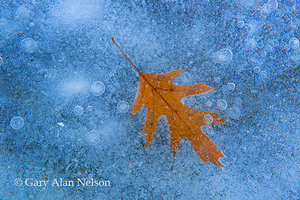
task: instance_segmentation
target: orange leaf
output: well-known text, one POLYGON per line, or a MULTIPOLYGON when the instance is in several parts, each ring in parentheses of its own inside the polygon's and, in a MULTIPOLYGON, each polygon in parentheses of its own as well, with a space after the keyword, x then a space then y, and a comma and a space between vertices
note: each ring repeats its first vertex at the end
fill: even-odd
POLYGON ((175 156, 180 147, 180 142, 183 137, 187 138, 198 155, 205 162, 209 161, 219 167, 226 167, 217 159, 224 157, 220 150, 204 133, 201 129, 201 126, 209 124, 219 124, 224 123, 224 120, 219 117, 217 113, 213 113, 195 110, 184 105, 181 101, 183 97, 204 93, 215 89, 204 84, 188 85, 176 85, 171 82, 185 70, 177 70, 162 74, 148 74, 140 72, 134 64, 129 59, 116 43, 113 38, 113 41, 124 55, 135 68, 138 72, 140 76, 140 81, 135 102, 132 109, 132 116, 136 114, 144 104, 147 108, 147 118, 143 129, 143 133, 146 137, 146 147, 148 147, 154 138, 159 118, 162 114, 167 117, 170 130, 170 142, 171 150, 175 156), (208 118, 210 122, 204 120, 208 118))

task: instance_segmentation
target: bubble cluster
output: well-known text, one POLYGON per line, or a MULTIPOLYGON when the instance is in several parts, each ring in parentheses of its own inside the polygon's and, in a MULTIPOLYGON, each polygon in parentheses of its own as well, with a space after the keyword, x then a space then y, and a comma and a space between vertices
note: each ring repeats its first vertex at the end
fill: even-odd
POLYGON ((212 124, 213 120, 213 118, 210 114, 206 114, 205 116, 204 114, 203 121, 205 124, 212 124))
POLYGON ((217 105, 217 107, 221 110, 225 110, 227 108, 227 104, 226 100, 222 99, 220 100, 218 100, 217 105))
POLYGON ((216 53, 216 58, 218 63, 223 64, 228 63, 232 60, 233 56, 232 51, 230 49, 226 48, 222 49, 216 53))
POLYGON ((99 131, 93 130, 90 131, 85 133, 85 138, 89 144, 94 145, 98 144, 100 141, 101 140, 99 131))
POLYGON ((296 49, 299 48, 300 44, 299 40, 295 37, 294 37, 290 39, 289 41, 289 45, 292 49, 296 49))
POLYGON ((101 81, 97 81, 93 83, 90 88, 90 92, 95 96, 99 96, 103 94, 105 90, 105 86, 101 81))
POLYGON ((235 84, 233 83, 228 83, 227 86, 228 90, 234 90, 235 88, 235 84))
POLYGON ((24 52, 29 53, 33 53, 38 49, 38 45, 36 41, 31 38, 25 38, 27 39, 23 39, 21 42, 21 47, 24 52))
POLYGON ((129 109, 129 104, 125 101, 120 101, 117 106, 118 111, 121 113, 126 113, 129 109))
POLYGON ((13 117, 10 122, 10 126, 15 130, 20 130, 24 125, 24 121, 21 117, 17 116, 15 117, 13 117))
POLYGON ((82 107, 78 105, 76 106, 75 106, 73 110, 75 115, 78 115, 79 116, 83 114, 84 112, 84 111, 83 107, 82 107))

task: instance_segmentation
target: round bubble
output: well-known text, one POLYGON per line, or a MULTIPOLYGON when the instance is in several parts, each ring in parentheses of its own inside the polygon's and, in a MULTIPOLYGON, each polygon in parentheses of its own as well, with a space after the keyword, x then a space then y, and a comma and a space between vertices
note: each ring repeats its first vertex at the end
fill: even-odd
POLYGON ((105 85, 100 81, 95 81, 97 82, 94 82, 91 86, 90 90, 93 95, 98 96, 102 95, 104 93, 105 89, 105 85))
POLYGON ((212 106, 212 102, 210 101, 208 101, 205 103, 207 107, 211 107, 212 106))
POLYGON ((24 52, 29 53, 33 53, 38 49, 38 45, 36 41, 31 38, 25 38, 27 39, 23 39, 21 42, 21 47, 24 52))
POLYGON ((265 51, 267 52, 271 52, 275 49, 269 44, 265 46, 265 51))
POLYGON ((257 45, 257 43, 255 39, 251 38, 247 39, 246 40, 246 46, 251 49, 254 49, 257 45))
POLYGON ((75 105, 73 112, 74 110, 75 115, 78 115, 79 116, 83 114, 84 112, 84 111, 83 107, 82 107, 78 105, 76 107, 75 105))
POLYGON ((223 48, 225 49, 222 49, 216 53, 217 62, 223 64, 228 63, 232 60, 233 56, 233 55, 231 50, 227 48, 223 48))
POLYGON ((186 72, 183 72, 181 75, 182 81, 186 83, 190 81, 191 81, 192 77, 190 73, 186 72))
POLYGON ((278 8, 278 4, 277 0, 269 0, 267 3, 262 6, 262 8, 261 8, 263 13, 268 14, 277 9, 278 8))
POLYGON ((210 125, 205 125, 207 126, 203 126, 203 130, 206 134, 210 135, 214 135, 214 131, 212 126, 210 125))
POLYGON ((239 28, 243 28, 245 25, 244 21, 241 21, 241 20, 237 22, 237 27, 239 28))
POLYGON ((227 108, 227 104, 226 100, 222 99, 220 100, 218 100, 217 105, 217 107, 221 110, 225 110, 227 108))
POLYGON ((229 90, 228 90, 227 86, 224 85, 224 87, 223 85, 221 89, 223 94, 225 95, 229 94, 229 90))
POLYGON ((87 111, 91 112, 93 109, 93 107, 91 106, 87 106, 86 110, 87 108, 87 111))
POLYGON ((95 145, 99 143, 100 141, 100 133, 98 131, 94 130, 90 131, 85 134, 85 137, 88 143, 92 145, 95 145))
POLYGON ((228 90, 234 90, 235 88, 235 84, 233 83, 228 83, 227 86, 228 90))
POLYGON ((206 114, 205 116, 204 114, 203 121, 205 124, 212 124, 213 120, 213 118, 210 114, 206 114))
POLYGON ((20 130, 24 125, 24 121, 21 117, 17 116, 15 117, 13 117, 10 122, 10 126, 15 130, 20 130))
POLYGON ((289 42, 289 46, 294 49, 295 49, 299 48, 300 44, 299 40, 295 37, 294 37, 290 39, 289 42))
POLYGON ((259 73, 261 70, 261 68, 257 66, 253 68, 253 69, 255 73, 259 73))
POLYGON ((266 57, 268 53, 266 51, 262 51, 260 55, 261 55, 262 58, 266 57))
POLYGON ((118 111, 121 113, 126 113, 129 109, 129 104, 125 101, 120 101, 117 106, 118 111))
POLYGON ((266 79, 268 75, 266 71, 262 71, 260 72, 260 76, 262 79, 266 79))

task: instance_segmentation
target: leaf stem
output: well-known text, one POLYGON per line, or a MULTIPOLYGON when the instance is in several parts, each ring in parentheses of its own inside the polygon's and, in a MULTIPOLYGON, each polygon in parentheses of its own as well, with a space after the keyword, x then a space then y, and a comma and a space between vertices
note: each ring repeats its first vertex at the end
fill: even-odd
POLYGON ((139 74, 141 75, 142 73, 133 63, 122 50, 116 42, 115 41, 113 36, 112 39, 113 42, 122 53, 125 57, 132 65, 139 74))

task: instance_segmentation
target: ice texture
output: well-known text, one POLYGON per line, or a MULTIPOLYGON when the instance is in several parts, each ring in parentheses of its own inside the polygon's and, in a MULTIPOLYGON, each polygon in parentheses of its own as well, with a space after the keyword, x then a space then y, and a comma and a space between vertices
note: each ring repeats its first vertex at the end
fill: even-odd
POLYGON ((299 86, 300 56, 299 37, 300 17, 299 2, 294 0, 281 1, 273 0, 228 0, 224 1, 208 0, 114 0, 17 0, 13 1, 0 1, 0 200, 47 199, 180 199, 186 200, 215 199, 244 199, 299 199, 300 194, 299 177, 299 115, 299 86), (177 84, 190 84, 203 83, 217 89, 211 92, 183 99, 184 104, 195 109, 219 113, 227 122, 221 125, 211 125, 211 116, 204 116, 208 125, 201 128, 226 156, 221 160, 228 168, 219 168, 210 163, 204 163, 196 154, 187 139, 181 140, 181 148, 176 157, 172 156, 170 148, 170 134, 166 118, 160 119, 155 137, 149 148, 145 148, 145 138, 142 133, 147 111, 144 107, 136 116, 130 118, 130 110, 134 102, 139 80, 139 76, 113 43, 112 36, 136 66, 144 73, 161 73, 182 69, 186 71, 173 81, 177 84), (26 185, 25 180, 52 181, 60 178, 66 180, 86 179, 90 180, 109 180, 111 185, 106 187, 60 186, 40 186, 26 185))

